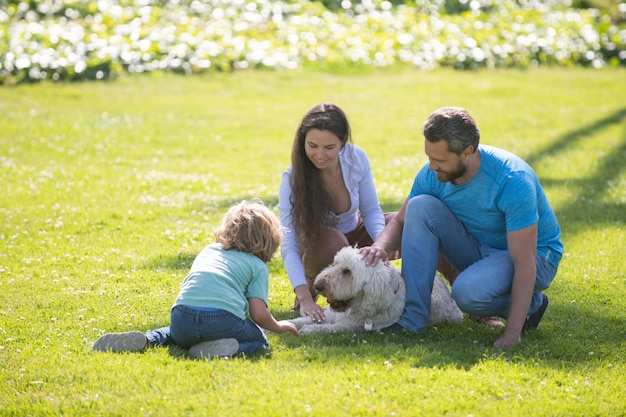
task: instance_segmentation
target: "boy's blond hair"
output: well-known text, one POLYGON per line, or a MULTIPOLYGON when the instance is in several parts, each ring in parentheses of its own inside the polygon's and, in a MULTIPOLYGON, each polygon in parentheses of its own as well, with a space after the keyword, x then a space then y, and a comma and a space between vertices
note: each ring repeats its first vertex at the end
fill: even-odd
POLYGON ((224 249, 234 249, 255 255, 265 262, 269 262, 280 244, 282 237, 280 222, 271 210, 259 199, 245 200, 230 208, 223 219, 221 224, 216 233, 216 241, 221 244, 224 249))

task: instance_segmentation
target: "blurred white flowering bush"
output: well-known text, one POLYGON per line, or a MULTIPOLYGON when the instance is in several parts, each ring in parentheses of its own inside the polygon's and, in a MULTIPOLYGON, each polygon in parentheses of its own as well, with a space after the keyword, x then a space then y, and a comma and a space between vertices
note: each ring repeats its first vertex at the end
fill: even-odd
POLYGON ((416 0, 409 5, 383 0, 362 0, 359 4, 346 0, 327 0, 323 2, 300 0, 273 1, 267 0, 0 0, 0 84, 46 79, 106 79, 122 72, 134 73, 159 70, 192 73, 260 68, 292 69, 303 67, 334 69, 355 66, 408 65, 428 70, 441 66, 463 69, 549 65, 579 65, 595 67, 626 65, 626 3, 619 5, 622 20, 596 9, 573 9, 563 0, 523 0, 513 1, 491 0, 416 0))

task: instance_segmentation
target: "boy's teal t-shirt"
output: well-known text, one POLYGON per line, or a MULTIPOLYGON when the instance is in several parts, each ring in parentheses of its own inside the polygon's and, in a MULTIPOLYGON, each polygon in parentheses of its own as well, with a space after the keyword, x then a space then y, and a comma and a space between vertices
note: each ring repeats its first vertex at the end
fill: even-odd
POLYGON ((203 308, 216 308, 228 311, 242 319, 246 318, 249 312, 248 298, 260 298, 268 305, 269 277, 269 271, 267 265, 259 258, 251 254, 232 249, 224 250, 221 244, 215 243, 207 246, 200 252, 194 261, 190 271, 181 284, 181 289, 173 306, 182 305, 203 308))

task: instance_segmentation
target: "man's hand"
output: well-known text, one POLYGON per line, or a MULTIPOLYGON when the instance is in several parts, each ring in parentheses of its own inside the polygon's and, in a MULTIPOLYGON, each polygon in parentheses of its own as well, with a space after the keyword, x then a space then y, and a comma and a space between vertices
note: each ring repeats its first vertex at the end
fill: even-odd
POLYGON ((512 348, 516 345, 521 342, 521 336, 518 335, 510 336, 505 332, 494 342, 492 347, 495 349, 504 350, 508 350, 512 348))

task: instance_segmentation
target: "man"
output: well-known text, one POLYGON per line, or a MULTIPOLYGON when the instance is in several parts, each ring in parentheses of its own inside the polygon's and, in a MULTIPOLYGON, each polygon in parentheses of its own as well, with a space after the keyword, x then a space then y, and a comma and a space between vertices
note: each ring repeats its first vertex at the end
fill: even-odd
POLYGON ((424 124, 425 152, 430 160, 417 174, 409 195, 396 217, 384 229, 372 246, 361 249, 361 254, 370 266, 381 260, 388 262, 388 254, 401 247, 402 259, 402 273, 407 285, 406 307, 400 319, 391 328, 419 333, 428 327, 431 293, 439 255, 459 272, 450 292, 460 308, 468 314, 484 317, 497 316, 507 319, 503 334, 493 343, 493 348, 508 349, 520 342, 522 330, 536 329, 550 302, 542 292, 549 286, 555 276, 563 251, 559 225, 536 175, 530 166, 513 154, 491 146, 479 145, 480 133, 475 121, 464 108, 446 107, 433 111, 424 124))

